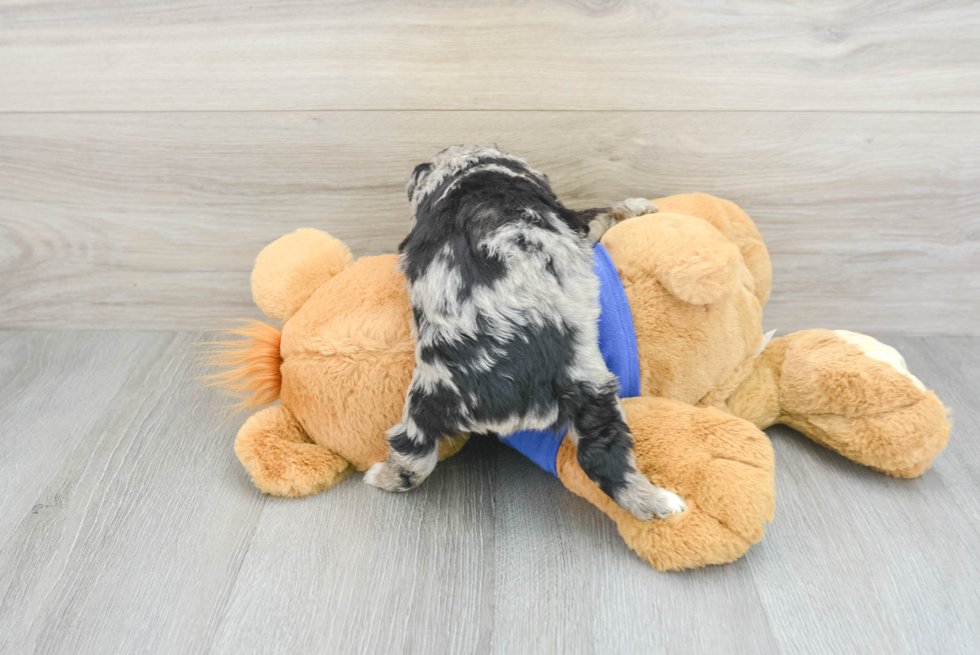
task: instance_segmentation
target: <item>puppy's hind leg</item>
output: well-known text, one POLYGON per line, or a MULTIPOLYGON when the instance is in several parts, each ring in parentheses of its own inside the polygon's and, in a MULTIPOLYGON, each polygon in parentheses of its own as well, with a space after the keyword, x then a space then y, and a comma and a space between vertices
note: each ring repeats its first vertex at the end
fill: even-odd
POLYGON ((593 209, 581 213, 588 221, 588 238, 591 243, 597 243, 607 231, 621 221, 638 216, 655 213, 659 210, 652 202, 643 198, 631 198, 619 202, 609 208, 593 209))
POLYGON ((640 520, 650 520, 655 516, 661 518, 685 511, 686 506, 682 499, 668 490, 653 485, 636 467, 632 438, 624 419, 624 414, 616 394, 614 382, 590 394, 573 419, 572 436, 577 438, 577 455, 579 464, 588 477, 594 482, 622 508, 640 520))
POLYGON ((392 428, 388 434, 389 451, 387 460, 374 465, 365 473, 364 482, 371 485, 388 491, 397 492, 407 491, 417 486, 429 476, 436 466, 438 459, 438 441, 441 435, 428 433, 419 429, 412 419, 408 418, 392 428))

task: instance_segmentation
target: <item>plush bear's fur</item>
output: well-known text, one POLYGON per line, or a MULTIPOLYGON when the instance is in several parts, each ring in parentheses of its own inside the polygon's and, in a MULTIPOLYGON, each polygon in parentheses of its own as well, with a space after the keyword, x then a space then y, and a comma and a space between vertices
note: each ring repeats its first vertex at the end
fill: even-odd
MULTIPOLYGON (((558 474, 564 485, 613 517, 629 547, 659 570, 680 569, 733 561, 760 539, 774 512, 773 452, 762 428, 782 422, 845 456, 895 477, 913 477, 922 473, 946 444, 950 427, 943 404, 908 371, 897 352, 861 334, 810 329, 772 340, 760 354, 762 308, 770 292, 771 269, 767 250, 749 217, 731 202, 698 193, 654 200, 660 213, 628 220, 611 229, 602 240, 616 266, 629 299, 638 341, 642 396, 622 401, 634 436, 638 468, 656 484, 678 491, 689 511, 665 520, 639 521, 623 511, 585 476, 576 461, 574 444, 567 437, 558 454, 558 474)), ((300 230, 275 241, 258 256, 252 278, 254 300, 266 314, 284 323, 276 357, 276 329, 259 323, 239 333, 247 339, 227 343, 217 361, 230 367, 217 382, 245 394, 245 404, 257 407, 279 397, 282 403, 253 414, 239 432, 235 451, 260 490, 277 495, 302 496, 324 490, 355 470, 363 471, 386 457, 385 431, 399 419, 415 360, 405 288, 393 255, 353 259, 343 243, 316 230, 300 230)), ((463 435, 442 441, 440 457, 452 455, 466 442, 463 435)))

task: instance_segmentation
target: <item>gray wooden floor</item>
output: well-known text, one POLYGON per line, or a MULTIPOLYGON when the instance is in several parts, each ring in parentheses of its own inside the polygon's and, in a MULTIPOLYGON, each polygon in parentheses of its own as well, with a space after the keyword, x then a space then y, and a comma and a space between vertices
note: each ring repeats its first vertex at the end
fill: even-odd
POLYGON ((0 332, 0 444, 0 652, 5 653, 591 653, 856 653, 969 653, 980 643, 980 462, 980 337, 883 337, 903 351, 913 371, 944 398, 956 414, 951 445, 927 474, 915 481, 892 480, 846 461, 785 428, 771 431, 777 458, 778 510, 766 538, 735 564, 684 573, 658 574, 623 545, 611 521, 511 450, 493 442, 471 443, 414 494, 385 495, 353 478, 318 496, 297 500, 260 496, 231 451, 240 418, 222 422, 219 396, 197 384, 193 345, 203 334, 183 332, 7 332, 0 332))

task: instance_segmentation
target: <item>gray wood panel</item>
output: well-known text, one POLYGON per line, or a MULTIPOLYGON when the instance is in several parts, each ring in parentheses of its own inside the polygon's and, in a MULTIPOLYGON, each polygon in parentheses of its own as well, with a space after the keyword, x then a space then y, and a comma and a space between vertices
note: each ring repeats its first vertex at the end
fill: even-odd
MULTIPOLYGON (((234 427, 222 424, 211 399, 192 382, 195 334, 36 333, 23 340, 19 351, 36 364, 24 368, 37 374, 27 388, 32 396, 46 398, 57 421, 65 424, 62 441, 13 459, 14 467, 50 470, 44 479, 29 480, 36 497, 34 507, 4 506, 2 514, 10 528, 0 552, 0 653, 79 653, 199 652, 212 636, 264 504, 247 486, 247 480, 230 449, 234 427), (124 357, 135 362, 128 371, 116 371, 113 362, 124 357), (107 397, 91 399, 95 388, 107 397)), ((6 408, 15 424, 30 424, 23 432, 9 433, 4 422, 2 443, 41 438, 53 427, 25 403, 6 408)))
POLYGON ((786 429, 771 430, 777 459, 778 511, 765 539, 735 564, 664 575, 643 564, 625 547, 610 520, 516 453, 492 441, 475 442, 439 467, 422 488, 410 494, 388 495, 362 484, 358 474, 314 498, 278 499, 259 495, 234 457, 231 440, 242 418, 223 421, 219 396, 198 386, 191 351, 199 333, 0 332, 0 363, 4 420, 0 440, 8 446, 29 439, 37 445, 8 451, 0 481, 0 617, 0 651, 14 653, 438 653, 566 652, 579 653, 972 653, 980 639, 980 515, 977 502, 980 461, 980 339, 973 337, 891 338, 916 374, 952 407, 956 423, 948 449, 920 480, 894 480, 857 466, 786 429), (9 472, 32 472, 13 481, 9 472))
POLYGON ((0 114, 0 327, 208 329, 237 316, 259 316, 251 302, 248 278, 254 256, 268 242, 297 227, 316 226, 346 241, 358 255, 392 252, 408 228, 404 183, 412 166, 449 142, 492 142, 523 155, 552 178, 560 195, 573 207, 599 206, 624 197, 702 191, 729 198, 741 204, 757 222, 771 250, 775 272, 774 294, 767 311, 767 324, 785 330, 815 326, 913 333, 980 333, 980 115, 727 112, 236 112, 232 113, 0 114))
POLYGON ((975 2, 898 1, 814 3, 747 1, 654 2, 569 0, 510 3, 440 1, 423 3, 383 0, 326 3, 292 0, 251 3, 225 1, 191 4, 168 0, 108 3, 103 0, 52 3, 35 0, 0 5, 0 111, 359 109, 554 109, 902 110, 973 111, 980 109, 980 12, 975 2))
POLYGON ((117 396, 134 373, 150 365, 169 338, 166 334, 144 335, 106 332, 80 335, 76 344, 64 334, 5 332, 0 334, 0 412, 4 417, 2 430, 4 454, 0 459, 0 505, 5 509, 0 514, 0 546, 12 533, 13 528, 27 512, 46 512, 50 507, 37 497, 86 433, 99 429, 98 412, 65 412, 67 406, 103 407, 117 396), (92 376, 98 371, 98 384, 92 384, 92 376))

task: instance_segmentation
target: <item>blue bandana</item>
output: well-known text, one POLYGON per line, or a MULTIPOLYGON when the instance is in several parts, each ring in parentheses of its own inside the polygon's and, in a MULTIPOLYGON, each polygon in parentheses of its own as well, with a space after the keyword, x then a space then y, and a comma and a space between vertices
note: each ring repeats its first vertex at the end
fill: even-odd
MULTIPOLYGON (((629 304, 623 285, 608 253, 600 243, 594 246, 595 271, 600 281, 600 304, 601 312, 598 324, 598 335, 599 347, 607 368, 618 377, 620 386, 619 397, 635 397, 640 395, 640 380, 637 342, 629 304)), ((542 468, 557 476, 556 463, 557 453, 567 431, 566 427, 557 432, 536 430, 520 431, 500 439, 503 443, 521 452, 542 468)))

